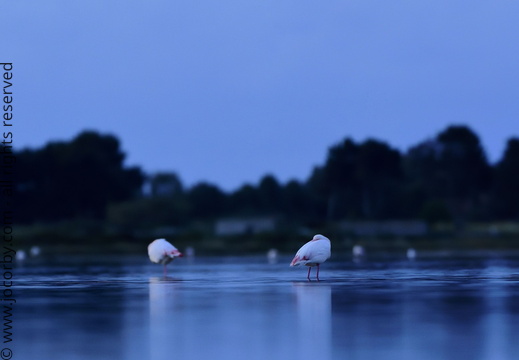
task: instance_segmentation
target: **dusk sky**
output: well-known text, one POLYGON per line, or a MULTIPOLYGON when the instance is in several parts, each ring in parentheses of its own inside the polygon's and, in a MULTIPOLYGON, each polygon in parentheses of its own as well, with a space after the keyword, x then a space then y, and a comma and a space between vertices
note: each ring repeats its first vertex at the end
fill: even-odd
POLYGON ((82 130, 91 129, 118 136, 127 155, 126 164, 141 166, 146 172, 175 171, 187 186, 204 180, 231 191, 246 182, 255 183, 265 174, 272 173, 281 181, 306 179, 314 166, 324 162, 328 148, 348 136, 359 142, 371 137, 382 140, 402 151, 437 134, 451 124, 466 124, 479 135, 491 162, 499 160, 508 138, 519 135, 519 1, 375 1, 239 0, 141 1, 123 0, 1 1, 2 34, 0 62, 13 62, 13 79, 15 148, 40 147, 52 140, 70 140, 82 130))

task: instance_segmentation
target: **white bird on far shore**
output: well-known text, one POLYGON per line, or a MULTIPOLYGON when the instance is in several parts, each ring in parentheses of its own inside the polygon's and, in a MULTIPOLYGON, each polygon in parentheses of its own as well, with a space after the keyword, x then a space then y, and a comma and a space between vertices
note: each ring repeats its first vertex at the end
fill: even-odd
POLYGON ((268 262, 272 264, 277 262, 278 256, 278 250, 276 249, 270 249, 269 251, 268 249, 267 256, 268 262))
POLYGON ((41 251, 39 246, 38 246, 35 245, 30 248, 30 254, 32 257, 36 257, 40 255, 41 251))
POLYGON ((161 264, 163 264, 164 268, 164 277, 167 273, 166 265, 177 257, 181 257, 184 255, 179 252, 177 248, 170 243, 164 239, 157 239, 148 245, 148 254, 151 262, 161 264))
POLYGON ((26 252, 23 250, 17 250, 15 256, 16 260, 20 262, 21 262, 25 261, 26 257, 26 252))
POLYGON ((320 264, 325 262, 331 255, 331 244, 330 240, 326 237, 319 234, 314 236, 312 240, 308 242, 299 249, 292 261, 290 265, 291 266, 305 265, 309 267, 307 277, 308 280, 310 280, 311 267, 317 266, 317 271, 316 278, 319 282, 319 270, 320 264))
POLYGON ((352 249, 352 253, 354 258, 360 258, 364 256, 365 255, 365 251, 363 246, 356 244, 358 245, 354 245, 352 249))

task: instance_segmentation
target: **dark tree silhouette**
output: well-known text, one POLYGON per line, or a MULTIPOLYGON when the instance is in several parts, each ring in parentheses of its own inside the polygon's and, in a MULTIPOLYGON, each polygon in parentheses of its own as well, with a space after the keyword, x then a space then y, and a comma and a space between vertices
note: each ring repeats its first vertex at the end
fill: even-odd
POLYGON ((328 156, 323 170, 321 187, 326 195, 327 199, 328 219, 332 220, 341 218, 356 216, 368 218, 380 218, 396 216, 400 215, 398 208, 393 207, 396 203, 396 197, 400 186, 399 181, 402 174, 400 153, 382 142, 370 139, 359 145, 355 144, 351 139, 345 139, 343 142, 329 149, 328 156))
POLYGON ((503 219, 514 220, 519 220, 519 138, 512 138, 508 140, 503 157, 497 164, 495 168, 495 180, 493 192, 493 205, 496 217, 503 219))
POLYGON ((235 191, 229 195, 229 206, 230 212, 234 214, 249 215, 257 215, 260 211, 260 201, 257 189, 253 186, 249 184, 245 184, 235 191))
POLYGON ((113 135, 101 135, 92 131, 85 131, 69 142, 52 142, 40 150, 23 150, 18 155, 20 169, 18 183, 20 221, 27 222, 39 220, 51 221, 74 218, 104 218, 107 203, 126 200, 131 198, 140 192, 144 177, 139 168, 123 168, 124 154, 121 152, 119 142, 113 135))
POLYGON ((321 226, 327 221, 339 221, 345 219, 370 219, 374 220, 421 217, 430 222, 454 220, 461 227, 465 221, 475 219, 519 219, 519 138, 510 138, 502 158, 495 167, 489 165, 478 137, 469 127, 457 125, 448 127, 433 138, 413 146, 404 156, 397 150, 382 141, 370 139, 360 143, 347 138, 329 148, 325 162, 315 167, 305 181, 291 181, 283 185, 271 174, 263 176, 256 185, 247 184, 227 194, 214 185, 204 182, 185 189, 178 175, 170 171, 149 176, 150 196, 142 196, 141 192, 144 176, 139 168, 124 167, 124 156, 117 138, 92 131, 83 132, 69 142, 52 142, 39 149, 27 149, 17 152, 17 201, 18 219, 26 223, 81 218, 106 219, 105 213, 108 207, 108 223, 129 231, 133 228, 182 227, 194 222, 209 222, 222 216, 279 215, 296 228, 303 226, 321 226))
POLYGON ((358 175, 359 155, 359 146, 355 144, 353 140, 347 138, 342 142, 337 145, 333 146, 329 149, 327 158, 323 170, 323 183, 322 188, 326 194, 327 202, 327 216, 330 221, 344 216, 348 214, 352 215, 359 212, 358 206, 359 202, 358 191, 360 187, 358 175))
POLYGON ((183 193, 184 189, 183 185, 178 175, 174 173, 165 173, 164 172, 155 174, 149 178, 149 182, 151 189, 151 195, 156 197, 165 196, 172 196, 183 193))
POLYGON ((402 173, 401 156, 398 150, 393 149, 388 145, 382 142, 374 140, 368 140, 359 147, 359 157, 356 172, 359 184, 361 184, 360 191, 362 195, 362 206, 364 217, 380 219, 391 217, 399 217, 400 215, 397 198, 400 190, 399 183, 402 178, 402 173))
POLYGON ((441 196, 442 189, 438 177, 440 175, 438 162, 442 146, 437 140, 428 140, 411 147, 405 156, 403 163, 406 179, 403 200, 406 207, 406 212, 409 217, 420 216, 430 224, 451 219, 445 200, 441 196))
POLYGON ((406 172, 408 179, 407 187, 415 192, 416 196, 422 200, 422 214, 429 214, 430 219, 446 219, 446 208, 450 214, 450 217, 455 220, 457 225, 461 228, 464 222, 479 213, 492 182, 492 173, 479 139, 477 135, 468 127, 458 125, 449 127, 437 135, 436 139, 423 142, 410 149, 406 157, 406 172))
POLYGON ((222 215, 226 212, 227 204, 226 196, 217 186, 206 183, 200 183, 189 189, 187 196, 192 209, 191 217, 197 219, 202 219, 215 218, 222 215))
POLYGON ((279 183, 273 175, 265 175, 260 181, 258 186, 257 193, 261 210, 265 213, 274 213, 279 212, 282 208, 282 189, 279 183))
POLYGON ((492 171, 478 137, 472 130, 465 126, 451 126, 437 136, 437 140, 440 145, 437 170, 438 188, 439 193, 448 203, 453 217, 459 227, 469 218, 490 188, 492 179, 492 171))

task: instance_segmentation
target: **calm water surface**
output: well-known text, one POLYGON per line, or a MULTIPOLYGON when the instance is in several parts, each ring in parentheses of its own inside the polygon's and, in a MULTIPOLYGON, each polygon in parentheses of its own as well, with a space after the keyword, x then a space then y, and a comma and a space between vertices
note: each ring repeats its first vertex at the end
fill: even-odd
POLYGON ((378 259, 355 263, 349 259, 329 261, 321 267, 321 282, 306 282, 306 268, 288 268, 289 258, 281 258, 278 263, 269 264, 264 257, 208 258, 180 259, 170 264, 168 277, 163 278, 161 266, 149 263, 145 257, 88 259, 76 258, 29 261, 17 268, 16 304, 13 325, 14 340, 13 359, 153 359, 274 359, 422 359, 519 359, 519 259, 428 259, 411 261, 393 258, 378 259))

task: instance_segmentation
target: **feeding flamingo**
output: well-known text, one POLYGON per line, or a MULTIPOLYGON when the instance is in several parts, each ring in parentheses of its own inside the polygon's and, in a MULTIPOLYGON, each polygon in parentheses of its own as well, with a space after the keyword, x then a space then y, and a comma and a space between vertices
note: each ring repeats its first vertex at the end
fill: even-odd
POLYGON ((330 240, 326 237, 319 234, 314 236, 312 240, 303 245, 298 251, 289 266, 305 265, 309 267, 308 272, 307 279, 310 280, 311 267, 317 266, 317 271, 316 278, 319 282, 319 268, 320 264, 326 261, 331 255, 331 245, 330 240))
POLYGON ((170 243, 164 239, 157 239, 148 245, 148 254, 151 262, 155 263, 164 264, 164 277, 167 273, 166 265, 170 262, 176 257, 181 257, 184 255, 179 252, 177 248, 170 243))

